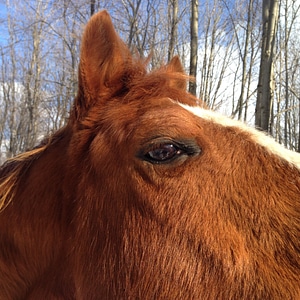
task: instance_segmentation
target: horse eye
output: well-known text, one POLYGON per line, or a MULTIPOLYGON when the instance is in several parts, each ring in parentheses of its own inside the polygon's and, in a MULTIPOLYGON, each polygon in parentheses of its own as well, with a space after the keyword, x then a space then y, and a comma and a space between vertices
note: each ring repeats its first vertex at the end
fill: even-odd
POLYGON ((155 145, 153 149, 147 152, 144 156, 148 161, 155 163, 162 163, 167 162, 175 158, 181 154, 182 154, 182 150, 181 150, 176 146, 173 144, 158 144, 160 145, 155 145))
MULTIPOLYGON (((149 143, 137 153, 137 157, 141 159, 149 162, 153 164, 167 164, 172 162, 176 160, 181 157, 185 158, 193 156, 198 155, 202 152, 202 150, 194 139, 182 139, 174 141, 168 138, 156 138, 158 139, 153 139, 151 143, 149 143)), ((180 160, 182 163, 185 160, 180 160)))

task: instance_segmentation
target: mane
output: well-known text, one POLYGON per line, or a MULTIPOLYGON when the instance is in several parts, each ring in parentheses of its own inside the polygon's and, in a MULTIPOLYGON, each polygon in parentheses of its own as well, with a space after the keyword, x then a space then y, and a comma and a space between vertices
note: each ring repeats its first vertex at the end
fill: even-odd
POLYGON ((31 150, 20 154, 12 158, 7 160, 0 168, 0 192, 1 190, 0 199, 0 212, 4 210, 9 204, 13 200, 18 183, 20 179, 26 172, 30 167, 34 161, 38 159, 50 145, 54 144, 60 138, 62 134, 62 129, 55 134, 45 139, 37 146, 31 150))
POLYGON ((247 125, 240 121, 235 120, 210 110, 199 107, 194 107, 179 103, 182 107, 191 112, 195 115, 210 121, 221 125, 227 127, 234 127, 240 129, 241 131, 249 134, 254 142, 257 143, 279 158, 286 161, 300 170, 300 153, 289 150, 279 144, 271 137, 262 131, 258 130, 247 125))
POLYGON ((128 102, 133 99, 153 98, 163 96, 167 96, 181 103, 189 105, 195 105, 199 102, 197 98, 191 94, 187 93, 186 90, 187 82, 194 80, 189 76, 185 74, 171 70, 168 70, 165 65, 159 69, 155 71, 134 77, 131 81, 129 88, 129 93, 124 96, 124 101, 128 102))

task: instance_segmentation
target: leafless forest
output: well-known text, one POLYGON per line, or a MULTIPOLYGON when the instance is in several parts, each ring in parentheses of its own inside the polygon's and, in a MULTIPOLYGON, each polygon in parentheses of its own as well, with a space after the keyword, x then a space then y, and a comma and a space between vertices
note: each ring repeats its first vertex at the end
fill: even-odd
POLYGON ((145 58, 150 57, 149 70, 167 62, 173 55, 179 55, 188 74, 196 75, 196 84, 189 87, 190 91, 206 102, 209 107, 263 129, 273 135, 275 139, 294 151, 300 151, 299 132, 300 70, 300 41, 299 37, 300 23, 300 2, 287 0, 272 1, 244 0, 237 1, 215 0, 196 1, 172 0, 163 1, 159 0, 91 0, 91 2, 80 0, 0 0, 0 143, 1 147, 0 162, 18 153, 33 147, 43 138, 64 125, 77 88, 77 70, 80 47, 80 38, 85 24, 93 13, 102 9, 107 9, 111 15, 116 28, 132 51, 145 58))

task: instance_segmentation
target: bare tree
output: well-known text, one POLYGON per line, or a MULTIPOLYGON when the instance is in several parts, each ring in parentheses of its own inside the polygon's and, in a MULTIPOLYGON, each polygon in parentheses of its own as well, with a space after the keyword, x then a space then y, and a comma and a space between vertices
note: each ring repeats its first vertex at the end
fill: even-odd
MULTIPOLYGON (((17 108, 18 104, 17 97, 16 85, 17 77, 17 54, 15 49, 17 42, 17 37, 15 31, 16 25, 12 16, 10 10, 8 9, 7 14, 7 24, 8 32, 10 43, 6 49, 6 53, 2 52, 2 84, 1 88, 2 96, 2 106, 4 109, 2 116, 5 118, 2 123, 4 127, 2 127, 2 139, 4 139, 1 145, 5 144, 7 158, 11 157, 17 154, 19 149, 18 141, 17 136, 17 132, 18 122, 20 122, 20 115, 18 119, 17 108)), ((20 102, 19 105, 23 105, 20 102)), ((8 2, 7 4, 9 8, 8 2)))
POLYGON ((225 11, 221 1, 215 0, 206 3, 206 5, 199 8, 199 14, 201 14, 203 22, 200 22, 199 47, 198 77, 199 83, 199 95, 200 99, 204 100, 209 107, 215 109, 223 105, 230 100, 234 102, 234 96, 228 96, 229 90, 235 91, 235 80, 230 78, 234 76, 234 72, 238 72, 236 66, 236 61, 238 57, 235 44, 236 40, 233 29, 231 29, 236 27, 230 25, 230 21, 228 17, 224 17, 228 11, 225 11), (228 86, 228 80, 232 83, 228 86))
POLYGON ((90 15, 92 16, 95 12, 95 0, 91 0, 90 5, 90 15))
POLYGON ((253 16, 253 0, 250 0, 249 3, 247 11, 247 20, 245 33, 245 37, 244 50, 242 54, 241 52, 242 68, 242 73, 241 88, 240 95, 238 101, 238 109, 237 107, 238 113, 238 119, 242 119, 242 114, 244 105, 244 98, 246 86, 247 76, 247 63, 248 57, 249 45, 251 34, 251 20, 253 16))
POLYGON ((28 66, 24 65, 24 74, 26 74, 24 77, 24 85, 26 92, 25 102, 28 112, 28 124, 26 132, 26 141, 24 146, 24 150, 29 149, 35 146, 38 136, 37 128, 38 124, 38 109, 40 104, 41 96, 41 63, 41 43, 43 27, 44 22, 40 19, 43 13, 43 9, 41 1, 37 1, 34 10, 33 19, 30 21, 35 24, 31 27, 32 33, 31 38, 29 41, 28 51, 28 56, 29 62, 28 66))
POLYGON ((177 33, 178 21, 178 0, 169 0, 168 11, 169 9, 169 23, 168 21, 170 28, 170 39, 168 53, 168 61, 170 61, 174 55, 174 53, 175 47, 177 43, 177 39, 178 31, 177 33))
MULTIPOLYGON (((191 34, 190 47, 190 70, 189 74, 194 77, 196 78, 197 72, 197 65, 198 45, 198 0, 192 0, 191 3, 191 25, 190 30, 191 34)), ((196 95, 197 85, 196 86, 196 81, 191 81, 189 85, 189 92, 193 94, 194 95, 196 95)))
POLYGON ((274 49, 278 19, 279 9, 279 0, 263 0, 263 13, 262 18, 263 26, 262 39, 261 58, 258 87, 257 96, 256 110, 255 115, 255 125, 259 128, 265 131, 269 131, 270 127, 270 118, 271 106, 273 98, 274 92, 274 67, 273 63, 274 57, 274 49))
POLYGON ((300 131, 299 124, 299 101, 300 97, 299 80, 300 72, 299 41, 298 37, 295 33, 299 31, 300 27, 299 19, 300 5, 296 1, 292 1, 281 0, 280 5, 280 16, 277 35, 278 35, 276 47, 277 47, 277 52, 275 68, 276 89, 274 105, 272 112, 273 114, 273 122, 270 122, 272 126, 272 133, 277 140, 282 143, 288 148, 299 151, 299 135, 300 131))

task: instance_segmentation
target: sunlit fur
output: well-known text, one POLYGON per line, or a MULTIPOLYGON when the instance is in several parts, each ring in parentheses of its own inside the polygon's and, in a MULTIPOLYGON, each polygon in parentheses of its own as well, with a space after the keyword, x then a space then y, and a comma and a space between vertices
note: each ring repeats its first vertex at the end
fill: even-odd
POLYGON ((84 32, 81 49, 78 91, 67 125, 34 149, 6 162, 0 170, 0 299, 180 299, 300 299, 300 184, 299 155, 286 150, 265 135, 238 122, 196 106, 199 100, 185 91, 187 78, 177 57, 156 71, 148 73, 145 61, 133 56, 114 30, 110 16, 104 11, 92 16, 84 32), (148 153, 166 146, 176 146, 176 155, 162 163, 149 159, 148 153))

